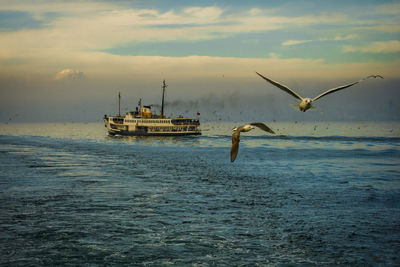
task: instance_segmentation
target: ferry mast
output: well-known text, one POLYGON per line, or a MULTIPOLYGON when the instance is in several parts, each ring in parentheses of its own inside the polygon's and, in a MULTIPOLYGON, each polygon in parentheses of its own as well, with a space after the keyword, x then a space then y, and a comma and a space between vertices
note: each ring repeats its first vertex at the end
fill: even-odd
POLYGON ((120 104, 121 96, 119 91, 118 97, 118 101, 119 99, 118 104, 118 108, 119 112, 118 113, 118 117, 121 117, 120 110, 120 104))

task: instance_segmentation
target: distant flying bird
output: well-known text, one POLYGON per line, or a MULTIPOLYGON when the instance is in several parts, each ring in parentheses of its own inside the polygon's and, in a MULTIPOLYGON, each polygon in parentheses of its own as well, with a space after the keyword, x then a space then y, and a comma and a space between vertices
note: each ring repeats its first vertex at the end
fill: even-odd
POLYGON ((272 134, 276 133, 266 125, 264 123, 258 122, 253 122, 248 124, 233 128, 234 134, 233 132, 232 138, 231 157, 231 162, 234 162, 238 153, 239 146, 240 140, 240 132, 247 132, 256 128, 252 126, 255 126, 263 130, 272 134))
POLYGON ((256 71, 257 74, 268 82, 276 86, 301 101, 299 105, 293 105, 296 106, 299 110, 304 112, 309 109, 313 107, 311 102, 313 102, 324 96, 337 91, 347 88, 365 80, 369 78, 384 78, 380 75, 371 75, 358 81, 345 85, 330 89, 312 99, 310 98, 303 98, 291 89, 284 85, 270 79, 264 76, 257 72, 256 71))

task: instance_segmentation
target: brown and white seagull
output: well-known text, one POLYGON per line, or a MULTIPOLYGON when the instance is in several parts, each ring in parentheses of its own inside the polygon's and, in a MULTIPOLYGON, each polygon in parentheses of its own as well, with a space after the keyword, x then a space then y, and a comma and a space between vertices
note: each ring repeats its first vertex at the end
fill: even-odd
POLYGON ((272 134, 275 134, 275 132, 262 122, 251 122, 251 123, 237 127, 236 126, 233 130, 234 132, 232 136, 231 158, 231 162, 234 162, 238 153, 239 146, 240 140, 240 133, 243 132, 247 132, 256 128, 252 126, 255 126, 263 130, 272 134))
POLYGON ((291 89, 284 85, 268 78, 264 76, 257 72, 256 71, 257 74, 268 82, 272 84, 291 95, 301 101, 299 105, 293 105, 299 109, 299 110, 304 112, 309 109, 313 107, 311 102, 313 102, 324 96, 332 93, 352 86, 365 80, 369 78, 384 78, 380 75, 371 75, 358 81, 345 85, 330 89, 319 95, 311 99, 312 98, 304 98, 302 97, 291 89))

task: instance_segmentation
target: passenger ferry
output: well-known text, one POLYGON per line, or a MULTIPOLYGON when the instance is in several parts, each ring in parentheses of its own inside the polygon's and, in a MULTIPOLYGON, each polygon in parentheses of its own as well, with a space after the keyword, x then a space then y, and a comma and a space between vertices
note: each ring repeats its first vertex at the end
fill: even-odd
MULTIPOLYGON (((164 116, 164 100, 165 90, 167 86, 164 79, 163 84, 161 112, 159 115, 152 113, 151 106, 142 106, 141 99, 139 101, 138 106, 135 111, 126 112, 125 116, 121 116, 120 111, 120 100, 122 96, 118 95, 119 101, 119 111, 117 116, 110 116, 104 115, 105 128, 107 128, 109 135, 145 136, 173 136, 196 135, 201 135, 200 127, 199 117, 187 118, 180 116, 176 118, 168 118, 164 116)), ((201 115, 198 112, 197 115, 201 115)))

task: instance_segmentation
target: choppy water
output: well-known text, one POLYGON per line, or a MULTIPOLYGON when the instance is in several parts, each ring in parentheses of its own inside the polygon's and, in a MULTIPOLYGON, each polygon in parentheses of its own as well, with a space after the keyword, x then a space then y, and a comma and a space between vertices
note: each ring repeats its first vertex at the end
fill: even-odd
POLYGON ((164 138, 109 138, 102 123, 76 124, 49 124, 0 124, 0 265, 107 265, 249 266, 282 265, 328 266, 345 265, 400 265, 400 123, 267 123, 277 132, 277 136, 264 135, 259 129, 243 135, 238 157, 232 165, 229 160, 232 123, 205 123, 203 135, 198 137, 164 138))

